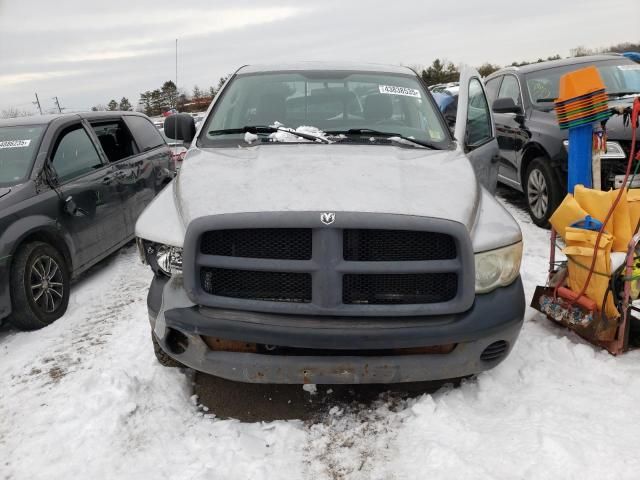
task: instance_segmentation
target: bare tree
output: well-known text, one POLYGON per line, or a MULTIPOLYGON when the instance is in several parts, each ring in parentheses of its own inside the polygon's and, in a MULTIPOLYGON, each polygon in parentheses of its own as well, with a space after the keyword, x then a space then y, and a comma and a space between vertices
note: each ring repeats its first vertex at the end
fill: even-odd
POLYGON ((0 118, 6 119, 9 118, 14 118, 18 117, 31 116, 32 114, 30 112, 13 107, 9 107, 9 108, 1 111, 0 114, 0 118))

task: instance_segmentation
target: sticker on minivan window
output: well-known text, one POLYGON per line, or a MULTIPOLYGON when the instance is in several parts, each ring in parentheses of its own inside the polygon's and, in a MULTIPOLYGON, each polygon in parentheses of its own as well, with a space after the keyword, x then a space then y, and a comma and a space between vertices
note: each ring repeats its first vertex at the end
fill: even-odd
POLYGON ((421 96, 419 91, 415 89, 404 87, 393 86, 383 85, 379 85, 379 90, 381 94, 386 94, 408 96, 418 98, 422 97, 421 96))
POLYGON ((27 147, 30 145, 31 139, 27 139, 25 140, 12 140, 0 141, 0 149, 17 148, 22 148, 27 147))

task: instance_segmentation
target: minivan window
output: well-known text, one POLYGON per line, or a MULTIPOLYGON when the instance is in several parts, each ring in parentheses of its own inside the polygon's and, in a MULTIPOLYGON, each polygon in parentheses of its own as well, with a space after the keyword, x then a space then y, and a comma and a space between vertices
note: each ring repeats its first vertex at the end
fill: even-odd
POLYGON ((560 77, 566 73, 592 65, 597 68, 606 87, 606 93, 611 95, 640 93, 640 64, 636 64, 630 60, 623 58, 617 58, 610 60, 575 64, 532 72, 526 75, 526 84, 533 106, 544 109, 552 109, 559 92, 559 85, 560 77))
POLYGON ((165 144, 164 140, 152 122, 145 117, 130 115, 124 117, 126 123, 133 134, 140 151, 144 152, 165 144))
POLYGON ((122 121, 113 121, 108 123, 92 124, 92 127, 98 139, 105 154, 110 162, 114 162, 131 156, 138 152, 133 139, 128 129, 122 121))
POLYGON ((409 75, 373 72, 369 73, 341 71, 313 71, 288 73, 276 72, 238 75, 224 90, 207 121, 200 139, 204 146, 219 146, 232 140, 242 145, 243 133, 221 132, 251 126, 267 126, 280 125, 294 129, 301 127, 314 128, 326 132, 341 132, 356 129, 368 129, 394 133, 446 148, 450 141, 445 125, 429 94, 415 76, 409 75))
POLYGON ((52 158, 53 166, 61 182, 75 178, 101 167, 102 163, 98 154, 86 131, 82 127, 78 127, 72 130, 67 131, 59 141, 54 154, 52 158))
POLYGON ((30 172, 45 126, 14 126, 12 127, 0 127, 0 186, 5 187, 15 185, 21 183, 26 179, 30 172))

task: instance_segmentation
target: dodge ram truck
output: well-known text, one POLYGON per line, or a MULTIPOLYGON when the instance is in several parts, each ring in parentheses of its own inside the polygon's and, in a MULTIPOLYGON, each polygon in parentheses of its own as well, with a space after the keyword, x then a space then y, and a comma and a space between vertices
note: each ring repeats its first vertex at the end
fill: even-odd
POLYGON ((298 63, 281 65, 241 67, 224 85, 197 130, 190 115, 176 114, 165 119, 165 135, 191 144, 177 178, 144 211, 135 226, 140 254, 155 272, 148 295, 148 311, 155 354, 162 365, 187 367, 227 379, 243 382, 304 384, 393 383, 453 378, 475 374, 498 365, 512 350, 523 322, 525 303, 520 273, 522 238, 518 224, 494 197, 499 159, 495 127, 479 73, 466 68, 461 77, 456 121, 451 131, 422 80, 409 68, 363 64, 298 63))

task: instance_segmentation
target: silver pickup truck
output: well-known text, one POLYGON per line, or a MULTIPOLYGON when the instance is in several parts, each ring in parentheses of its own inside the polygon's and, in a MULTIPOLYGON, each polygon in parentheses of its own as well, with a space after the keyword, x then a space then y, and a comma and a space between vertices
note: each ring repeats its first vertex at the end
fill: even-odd
POLYGON ((235 381, 271 383, 395 383, 460 377, 493 368, 509 354, 521 329, 526 304, 519 274, 523 241, 517 223, 494 198, 497 175, 495 128, 478 72, 466 68, 461 77, 456 124, 451 132, 424 84, 414 72, 404 67, 354 64, 303 63, 242 67, 226 82, 197 131, 190 115, 171 115, 165 122, 165 135, 191 144, 179 175, 140 216, 135 228, 141 255, 155 273, 147 299, 155 354, 164 365, 181 365, 235 381))

